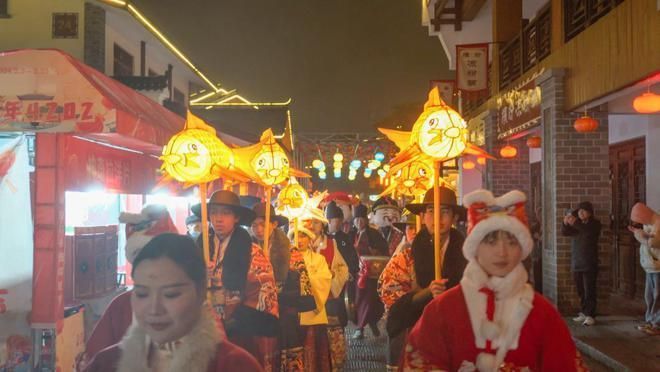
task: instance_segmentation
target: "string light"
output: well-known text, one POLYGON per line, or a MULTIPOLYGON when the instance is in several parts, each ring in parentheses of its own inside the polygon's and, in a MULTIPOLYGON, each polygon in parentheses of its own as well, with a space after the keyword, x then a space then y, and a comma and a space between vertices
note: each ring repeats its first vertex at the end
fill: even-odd
POLYGON ((339 162, 343 161, 343 155, 340 153, 338 152, 334 154, 333 159, 335 162, 339 162))
POLYGON ((351 161, 350 166, 352 169, 356 169, 356 170, 360 168, 362 164, 363 163, 359 160, 356 159, 351 161))
POLYGON ((380 152, 376 152, 374 156, 374 159, 380 162, 382 162, 384 160, 385 156, 382 152, 378 151, 380 152))

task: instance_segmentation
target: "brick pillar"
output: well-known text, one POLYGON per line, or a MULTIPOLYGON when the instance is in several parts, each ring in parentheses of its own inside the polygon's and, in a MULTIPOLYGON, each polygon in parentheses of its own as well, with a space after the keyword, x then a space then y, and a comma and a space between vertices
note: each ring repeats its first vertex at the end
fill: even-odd
POLYGON ((486 188, 492 191, 495 196, 498 196, 514 189, 517 189, 529 195, 531 184, 530 176, 529 151, 523 138, 506 141, 497 140, 496 122, 497 118, 495 110, 491 110, 484 119, 485 123, 485 135, 486 149, 489 153, 497 158, 497 160, 487 162, 486 171, 484 174, 484 184, 486 188), (518 152, 514 158, 508 159, 501 158, 499 154, 501 148, 508 144, 517 148, 518 152))
POLYGON ((609 183, 608 130, 607 113, 593 112, 592 116, 599 120, 600 125, 597 131, 592 133, 577 133, 572 126, 577 115, 564 112, 564 79, 565 71, 561 69, 550 69, 536 79, 537 85, 541 87, 541 113, 543 129, 542 190, 543 256, 543 281, 544 295, 553 301, 562 313, 575 313, 579 307, 579 300, 577 296, 570 269, 571 253, 571 239, 561 236, 561 225, 566 209, 575 208, 580 201, 590 201, 594 204, 595 216, 604 225, 600 241, 598 290, 599 294, 598 312, 603 312, 609 294, 610 264, 609 252, 610 248, 609 215, 611 192, 609 183))
POLYGON ((100 6, 87 2, 85 6, 84 35, 84 57, 85 63, 93 67, 103 73, 105 73, 105 27, 106 19, 105 10, 100 6))
POLYGON ((63 145, 63 134, 37 133, 35 148, 35 214, 34 237, 34 269, 31 323, 34 328, 54 328, 57 321, 62 319, 64 307, 63 300, 64 269, 65 197, 63 168, 58 165, 63 145))

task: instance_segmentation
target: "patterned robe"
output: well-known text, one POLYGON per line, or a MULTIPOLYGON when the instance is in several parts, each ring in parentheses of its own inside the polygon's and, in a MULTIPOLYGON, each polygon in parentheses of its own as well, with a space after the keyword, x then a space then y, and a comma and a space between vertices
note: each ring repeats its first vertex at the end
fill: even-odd
POLYGON ((387 228, 380 228, 379 230, 385 239, 388 245, 388 250, 390 257, 394 254, 397 248, 405 238, 405 233, 400 230, 394 226, 390 226, 387 228))

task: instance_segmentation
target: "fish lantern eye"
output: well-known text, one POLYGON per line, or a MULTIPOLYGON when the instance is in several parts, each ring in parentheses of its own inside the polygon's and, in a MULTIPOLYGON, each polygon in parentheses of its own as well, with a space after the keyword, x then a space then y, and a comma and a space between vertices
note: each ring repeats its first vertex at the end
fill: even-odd
POLYGON ((428 124, 431 129, 434 129, 438 124, 438 120, 435 118, 431 118, 433 119, 430 119, 428 124))
POLYGON ((426 170, 423 168, 419 168, 418 172, 420 176, 426 176, 426 170))
POLYGON ((395 177, 400 177, 402 173, 402 170, 400 169, 396 172, 395 177))

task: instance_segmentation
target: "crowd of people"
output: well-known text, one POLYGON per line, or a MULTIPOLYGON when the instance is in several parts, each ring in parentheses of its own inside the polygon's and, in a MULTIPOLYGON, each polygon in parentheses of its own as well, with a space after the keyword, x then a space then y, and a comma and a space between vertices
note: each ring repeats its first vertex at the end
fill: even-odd
MULTIPOLYGON (((241 198, 229 190, 216 191, 208 201, 209 241, 207 253, 203 251, 200 206, 193 206, 186 221, 188 236, 178 235, 165 206, 146 206, 141 213, 120 215, 127 228, 126 258, 132 265, 133 288, 112 300, 87 341, 79 366, 86 371, 217 371, 221 370, 270 371, 342 371, 347 356, 345 330, 350 318, 357 325, 353 339, 362 339, 367 328, 376 337, 380 335, 379 323, 384 317, 388 341, 387 370, 469 370, 488 371, 517 369, 576 371, 584 368, 568 330, 555 308, 529 284, 528 271, 523 262, 538 245, 538 233, 530 231, 525 210, 525 195, 517 190, 498 197, 483 189, 466 195, 461 206, 453 190, 440 186, 439 235, 442 259, 442 279, 435 278, 434 227, 434 193, 429 189, 422 202, 406 204, 407 218, 395 199, 381 196, 370 208, 360 203, 353 206, 345 193, 331 193, 323 202, 324 213, 310 214, 306 220, 289 221, 276 213, 272 205, 257 199, 241 198)), ((600 226, 590 203, 583 203, 564 218, 562 233, 573 238, 573 270, 582 310, 575 320, 587 325, 595 324, 597 255, 600 226)), ((658 327, 657 269, 649 267, 650 307, 646 328, 658 327)), ((648 248, 655 235, 645 230, 630 228, 648 248)))

